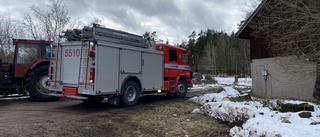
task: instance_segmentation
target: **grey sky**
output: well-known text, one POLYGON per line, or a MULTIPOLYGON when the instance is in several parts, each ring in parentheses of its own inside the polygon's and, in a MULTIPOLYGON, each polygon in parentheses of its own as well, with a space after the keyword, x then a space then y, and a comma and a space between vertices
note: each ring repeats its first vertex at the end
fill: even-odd
MULTIPOLYGON (((168 39, 171 44, 177 43, 181 43, 182 40, 186 40, 193 30, 199 31, 200 30, 204 30, 208 28, 213 28, 216 30, 223 30, 229 33, 233 31, 237 31, 237 24, 244 18, 245 14, 243 10, 245 6, 245 0, 66 0, 62 0, 68 7, 70 17, 74 19, 78 18, 88 22, 95 17, 99 18, 104 17, 103 24, 104 26, 129 32, 141 35, 143 33, 147 31, 156 31, 159 39, 166 41, 168 39)), ((0 0, 0 14, 9 12, 15 18, 22 17, 25 12, 30 12, 29 8, 33 5, 45 8, 47 1, 41 0, 0 0)))

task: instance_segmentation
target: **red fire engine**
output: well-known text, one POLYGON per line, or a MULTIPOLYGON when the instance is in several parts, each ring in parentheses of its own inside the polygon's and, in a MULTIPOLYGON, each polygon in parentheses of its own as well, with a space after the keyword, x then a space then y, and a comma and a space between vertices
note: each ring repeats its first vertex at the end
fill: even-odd
POLYGON ((68 98, 80 99, 85 102, 96 103, 100 102, 105 99, 112 104, 117 104, 121 103, 125 106, 132 106, 136 105, 141 95, 153 93, 166 93, 173 94, 177 97, 185 97, 188 87, 192 87, 191 78, 192 80, 192 68, 193 60, 190 52, 185 49, 165 44, 155 44, 153 40, 145 39, 141 36, 117 30, 101 27, 97 25, 91 27, 85 27, 81 30, 66 31, 65 36, 69 41, 53 45, 49 74, 49 89, 56 92, 51 96, 56 96, 68 98))

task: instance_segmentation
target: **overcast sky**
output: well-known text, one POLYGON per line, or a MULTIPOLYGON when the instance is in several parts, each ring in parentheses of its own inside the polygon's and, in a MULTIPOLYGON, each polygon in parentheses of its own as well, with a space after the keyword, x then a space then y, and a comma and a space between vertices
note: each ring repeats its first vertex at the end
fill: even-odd
MULTIPOLYGON (((61 0, 66 3, 70 17, 74 19, 78 18, 82 20, 91 20, 96 17, 100 18, 103 17, 104 21, 102 25, 115 29, 126 31, 141 35, 147 31, 156 31, 159 39, 166 41, 167 39, 172 44, 179 43, 183 40, 187 40, 192 31, 206 30, 208 28, 213 28, 216 30, 223 30, 229 33, 237 31, 237 25, 245 16, 244 10, 246 0, 61 0)), ((39 7, 46 8, 47 1, 43 0, 0 0, 0 13, 6 13, 9 11, 12 17, 17 18, 22 17, 25 12, 30 12, 30 7, 34 5, 39 7)))

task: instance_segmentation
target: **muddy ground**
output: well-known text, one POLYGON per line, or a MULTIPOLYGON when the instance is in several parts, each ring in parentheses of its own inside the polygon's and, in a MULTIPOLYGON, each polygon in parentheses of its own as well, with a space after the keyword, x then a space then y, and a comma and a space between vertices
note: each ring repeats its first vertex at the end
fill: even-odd
POLYGON ((29 136, 30 137, 54 137, 58 136, 79 137, 120 136, 127 137, 134 136, 149 137, 158 136, 162 137, 181 136, 179 137, 188 136, 228 136, 229 127, 224 123, 219 122, 207 116, 200 114, 190 112, 200 106, 187 99, 195 95, 203 94, 205 92, 190 92, 186 98, 180 99, 164 96, 147 96, 140 98, 139 104, 134 107, 127 108, 112 106, 103 103, 95 105, 90 105, 77 100, 66 100, 54 102, 34 102, 30 99, 4 100, 0 100, 0 136, 11 137, 29 136))

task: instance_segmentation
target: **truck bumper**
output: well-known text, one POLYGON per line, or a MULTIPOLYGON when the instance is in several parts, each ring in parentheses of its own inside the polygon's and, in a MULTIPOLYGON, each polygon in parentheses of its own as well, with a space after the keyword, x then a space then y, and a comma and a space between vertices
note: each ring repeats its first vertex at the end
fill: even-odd
POLYGON ((64 98, 76 99, 83 100, 85 100, 89 98, 87 97, 79 96, 75 96, 62 94, 53 94, 53 93, 48 95, 53 96, 64 98))

